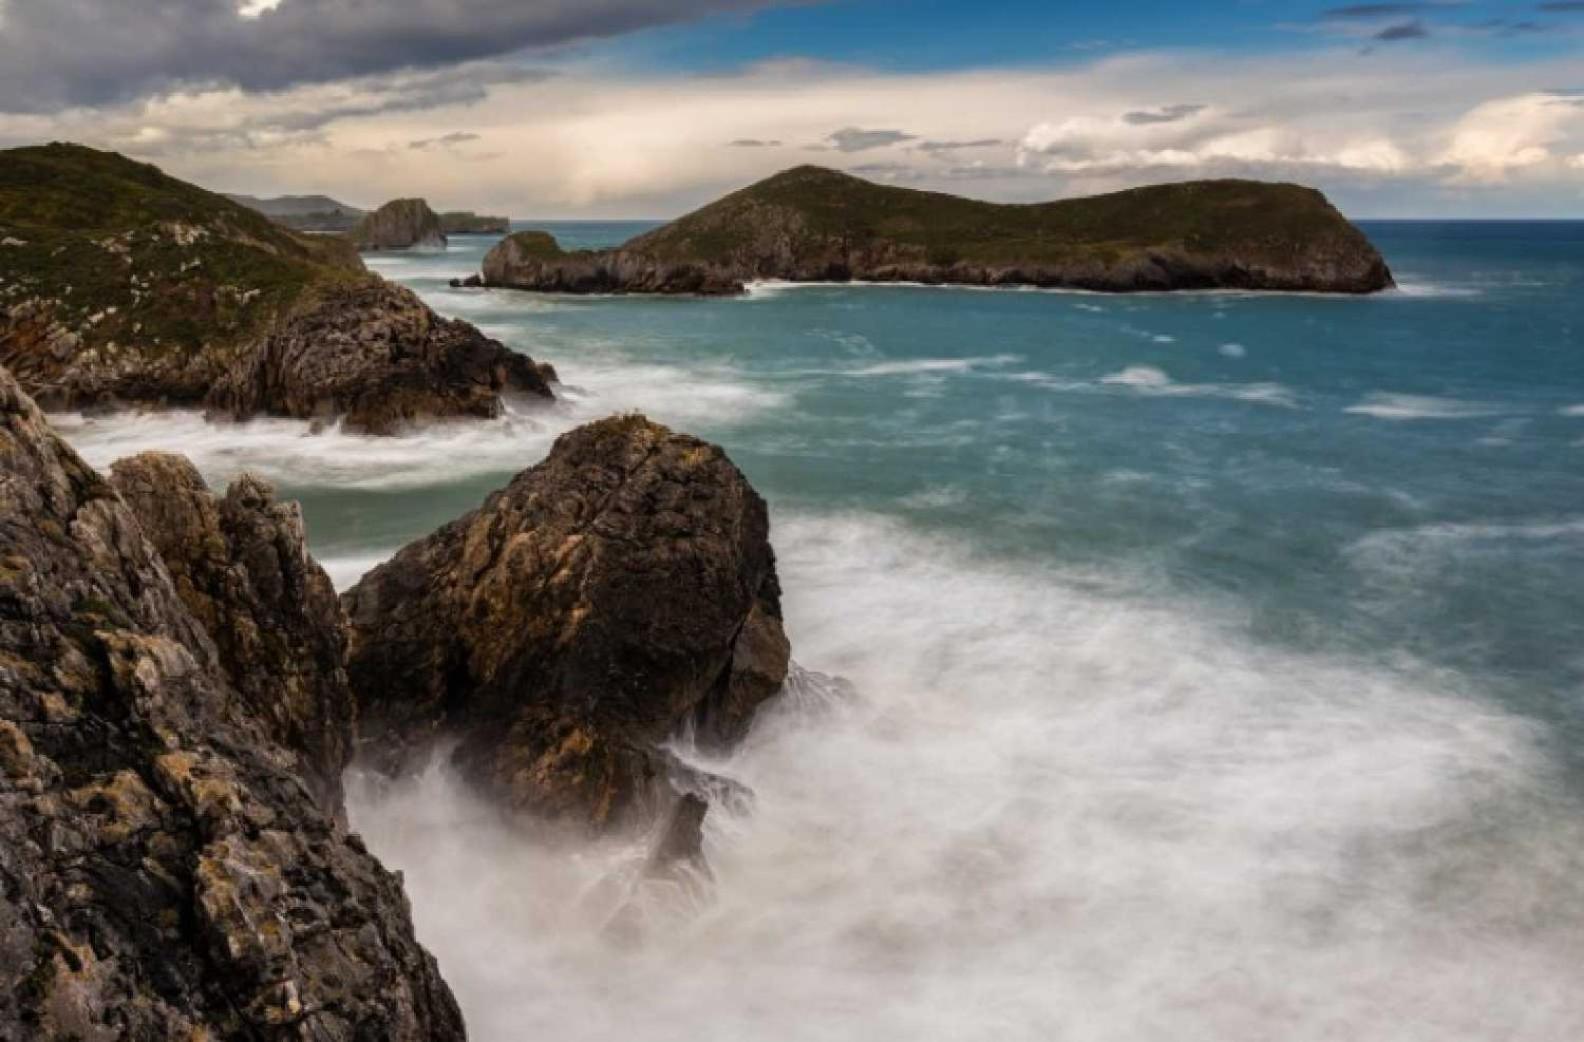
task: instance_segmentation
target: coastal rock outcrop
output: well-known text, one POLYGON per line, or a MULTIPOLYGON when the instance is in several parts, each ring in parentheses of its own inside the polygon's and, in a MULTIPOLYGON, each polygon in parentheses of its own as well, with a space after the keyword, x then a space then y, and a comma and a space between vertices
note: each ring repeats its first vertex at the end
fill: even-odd
POLYGON ((301 510, 295 502, 277 503, 269 484, 244 473, 218 498, 211 494, 197 470, 185 457, 162 453, 146 453, 113 463, 109 480, 135 515, 169 571, 179 598, 213 640, 223 672, 250 712, 279 746, 298 755, 297 771, 328 813, 337 814, 342 804, 341 776, 352 756, 356 709, 345 672, 346 632, 337 594, 328 576, 309 555, 301 510))
POLYGON ((392 200, 361 219, 348 235, 360 250, 416 249, 443 250, 447 244, 446 234, 441 219, 423 199, 409 198, 392 200))
POLYGON ((719 448, 633 415, 587 425, 559 438, 548 458, 490 496, 481 508, 404 549, 342 596, 352 632, 349 666, 367 748, 393 770, 426 753, 439 738, 456 740, 453 762, 483 790, 517 810, 604 827, 661 813, 680 793, 710 787, 661 751, 661 744, 680 730, 693 729, 702 743, 729 744, 745 733, 758 707, 778 690, 789 663, 765 503, 719 448))
POLYGON ((350 241, 340 236, 297 236, 261 214, 114 154, 68 145, 0 151, 0 240, 22 244, 0 248, 0 361, 46 409, 124 405, 204 407, 219 415, 240 418, 258 414, 346 418, 354 429, 385 433, 410 420, 494 414, 503 395, 550 396, 538 366, 462 323, 440 319, 411 292, 367 272, 350 241))
POLYGON ((1223 288, 1364 294, 1393 286, 1390 271, 1374 246, 1317 191, 1296 185, 1236 180, 1200 181, 1140 188, 1090 198, 1011 206, 876 184, 832 170, 806 165, 781 173, 610 250, 565 252, 544 232, 520 232, 499 243, 482 264, 487 285, 548 292, 733 294, 755 280, 1031 286, 1117 292, 1223 288))
POLYGON ((487 337, 468 322, 441 318, 408 289, 381 280, 327 288, 306 310, 281 323, 254 351, 228 368, 207 395, 206 404, 226 415, 244 419, 262 413, 308 418, 341 418, 345 428, 366 433, 389 434, 409 423, 431 417, 492 417, 500 413, 503 394, 552 399, 549 369, 487 337))
MULTIPOLYGON (((265 555, 292 554, 290 524, 251 487, 218 508, 222 547, 189 548, 188 533, 213 532, 194 488, 179 491, 179 507, 135 509, 49 430, 42 414, 5 370, 0 369, 0 1038, 151 1042, 173 1039, 289 1039, 448 1042, 465 1037, 457 1005, 413 931, 402 885, 320 806, 293 769, 300 759, 332 754, 308 744, 297 750, 230 680, 240 650, 217 642, 188 602, 226 614, 217 629, 238 619, 228 606, 241 603, 247 622, 276 618, 265 555), (155 525, 173 525, 159 549, 146 537, 140 511, 155 525), (181 591, 162 552, 189 570, 181 591), (218 566, 235 554, 241 573, 218 566)), ((146 464, 124 471, 124 482, 145 500, 136 482, 168 467, 146 464)))

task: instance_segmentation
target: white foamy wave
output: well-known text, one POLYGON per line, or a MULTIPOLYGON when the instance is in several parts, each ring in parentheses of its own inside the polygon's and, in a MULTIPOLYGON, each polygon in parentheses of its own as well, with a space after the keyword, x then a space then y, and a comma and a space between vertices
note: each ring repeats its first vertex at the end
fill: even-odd
POLYGON ((362 577, 395 554, 397 547, 390 550, 348 555, 329 555, 316 559, 326 573, 337 591, 345 591, 357 583, 362 577))
POLYGON ((448 484, 487 474, 514 473, 544 458, 555 438, 578 425, 618 412, 639 411, 658 421, 681 429, 706 431, 787 403, 787 394, 752 386, 724 367, 683 368, 593 359, 574 369, 580 380, 557 388, 558 399, 554 404, 509 403, 499 419, 434 422, 390 438, 350 434, 332 426, 315 435, 306 421, 263 417, 245 423, 209 422, 196 410, 128 411, 92 416, 66 412, 50 417, 56 428, 95 468, 104 469, 115 460, 150 449, 187 455, 212 485, 223 485, 245 470, 286 486, 373 490, 406 489, 448 484))
POLYGON ((243 423, 211 423, 195 411, 124 412, 86 418, 72 413, 51 416, 57 429, 89 463, 102 470, 115 460, 149 449, 185 454, 213 485, 222 485, 246 470, 279 484, 373 490, 442 485, 482 474, 517 471, 544 457, 554 437, 596 414, 564 404, 553 407, 510 408, 501 419, 436 423, 393 438, 348 434, 332 427, 314 435, 305 421, 267 418, 243 423))
POLYGON ((1584 404, 1577 404, 1560 408, 1559 415, 1566 417, 1584 417, 1584 404))
POLYGON ((1344 412, 1393 421, 1431 419, 1460 419, 1486 417, 1500 414, 1500 408, 1491 404, 1438 397, 1380 392, 1370 392, 1362 401, 1346 408, 1344 412))
POLYGON ((1015 364, 1023 360, 1021 356, 1008 354, 999 354, 985 357, 912 359, 883 362, 842 370, 822 371, 831 375, 841 375, 859 377, 868 377, 947 373, 966 373, 977 369, 998 368, 1015 364))
POLYGON ((1100 378, 1099 383, 1103 385, 1126 388, 1141 394, 1168 396, 1223 398, 1292 408, 1297 406, 1296 395, 1288 388, 1275 382, 1182 384, 1175 381, 1164 371, 1154 366, 1134 365, 1100 378))
POLYGON ((1399 281, 1394 292, 1390 291, 1385 295, 1389 298, 1394 295, 1401 298, 1415 299, 1464 298, 1481 296, 1483 291, 1472 287, 1450 285, 1432 282, 1399 281))
POLYGON ((1248 352, 1242 344, 1228 342, 1221 345, 1218 349, 1219 353, 1226 357, 1233 358, 1244 358, 1248 352))
POLYGON ((849 677, 857 697, 775 707, 724 769, 756 790, 752 814, 711 810, 705 839, 716 882, 704 903, 679 888, 636 891, 631 881, 642 847, 608 843, 567 849, 531 827, 510 833, 438 771, 394 793, 354 784, 351 818, 374 850, 405 875, 420 938, 436 953, 479 1042, 507 1042, 551 1033, 570 1042, 617 1037, 639 1025, 649 1042, 798 1038, 829 1040, 1014 1038, 1122 1042, 1179 1039, 1399 1042, 1405 1023, 1427 1038, 1569 1042, 1584 1033, 1576 954, 1584 944, 1584 836, 1562 804, 1533 726, 1448 689, 1437 675, 1263 648, 1205 603, 1177 604, 1125 580, 992 562, 872 516, 779 518, 777 533, 790 634, 800 662, 849 677), (639 943, 607 939, 611 910, 631 897, 650 929, 639 943))

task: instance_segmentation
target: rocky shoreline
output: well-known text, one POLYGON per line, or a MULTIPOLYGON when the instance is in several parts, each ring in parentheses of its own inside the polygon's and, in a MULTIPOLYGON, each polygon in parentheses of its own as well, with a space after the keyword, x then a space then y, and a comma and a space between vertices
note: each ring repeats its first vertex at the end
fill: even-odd
POLYGON ((542 292, 734 295, 753 281, 913 283, 974 286, 1025 286, 1113 292, 1226 289, 1365 294, 1391 287, 1393 278, 1378 251, 1317 192, 1297 186, 1243 181, 1194 182, 1137 189, 1108 196, 1030 205, 1002 205, 878 185, 820 167, 799 167, 770 178, 611 250, 566 252, 545 232, 522 231, 506 238, 485 258, 480 275, 482 285, 542 292))
POLYGON ((465 322, 440 318, 411 291, 367 272, 347 238, 296 235, 254 211, 112 153, 67 144, 0 151, 0 346, 0 359, 27 392, 49 409, 182 406, 204 408, 217 418, 244 419, 260 414, 307 418, 370 434, 389 434, 424 420, 498 415, 507 396, 550 401, 553 370, 503 346, 465 322), (89 209, 80 204, 84 197, 101 201, 89 209))
POLYGON ((478 510, 409 547, 338 599, 307 549, 301 512, 246 475, 215 497, 184 458, 150 453, 114 464, 108 481, 81 462, 7 371, 0 367, 0 890, 0 1038, 160 1039, 207 1038, 461 1040, 466 1034, 453 996, 415 935, 402 885, 347 831, 339 777, 354 755, 392 775, 420 768, 441 744, 454 745, 464 777, 503 814, 652 836, 648 874, 700 861, 700 827, 711 799, 740 794, 740 785, 692 770, 663 750, 684 729, 722 746, 738 741, 787 675, 788 655, 764 503, 719 448, 630 415, 576 429, 478 510))

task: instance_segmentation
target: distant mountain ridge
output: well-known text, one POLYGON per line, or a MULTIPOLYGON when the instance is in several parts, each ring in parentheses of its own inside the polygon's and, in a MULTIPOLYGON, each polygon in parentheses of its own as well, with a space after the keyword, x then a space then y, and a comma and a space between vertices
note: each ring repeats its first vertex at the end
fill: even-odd
POLYGON ((1316 190, 1296 185, 1239 180, 1198 181, 1145 187, 1099 196, 1034 204, 1001 204, 877 184, 835 170, 803 165, 765 179, 611 250, 565 252, 544 232, 522 232, 508 237, 485 258, 482 275, 487 285, 553 292, 732 294, 754 280, 908 282, 994 286, 1032 286, 1116 292, 1222 288, 1367 294, 1393 285, 1389 270, 1375 246, 1316 190))

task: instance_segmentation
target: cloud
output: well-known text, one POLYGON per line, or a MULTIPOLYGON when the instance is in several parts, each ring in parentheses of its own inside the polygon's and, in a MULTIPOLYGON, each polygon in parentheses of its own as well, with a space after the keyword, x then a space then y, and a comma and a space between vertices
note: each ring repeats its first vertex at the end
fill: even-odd
POLYGON ((777 65, 711 76, 618 73, 606 67, 565 65, 552 76, 510 60, 483 60, 453 69, 394 73, 261 94, 220 87, 94 109, 0 117, 0 144, 68 138, 127 152, 208 187, 266 195, 315 193, 358 201, 418 195, 479 211, 626 217, 676 214, 784 168, 800 143, 828 139, 832 128, 902 128, 909 140, 872 151, 822 153, 827 161, 893 164, 865 175, 1005 201, 1031 201, 1197 177, 1242 176, 1298 181, 1320 187, 1351 216, 1583 216, 1577 157, 1584 152, 1584 93, 1536 90, 1536 84, 1584 85, 1584 55, 1574 52, 1516 62, 1407 47, 1391 63, 1360 61, 1344 50, 1274 57, 1136 54, 1047 69, 893 72, 851 67, 777 65), (1163 99, 1194 99, 1206 109, 1176 122, 1131 124, 1124 114, 1141 110, 1140 83, 1163 99), (408 146, 459 132, 478 133, 466 163, 436 162, 437 153, 408 146), (925 150, 925 144, 966 145, 992 141, 980 150, 925 150), (727 147, 734 140, 783 141, 782 147, 727 147))
POLYGON ((1431 35, 1430 31, 1422 21, 1415 20, 1388 26, 1373 34, 1372 39, 1384 42, 1397 42, 1427 38, 1431 35))
POLYGON ((849 126, 829 134, 825 139, 829 147, 844 153, 853 153, 889 146, 917 139, 916 135, 893 129, 864 129, 849 126))
POLYGON ((982 139, 959 141, 924 141, 915 147, 921 152, 928 154, 938 154, 1000 146, 1008 144, 1005 140, 997 138, 982 139))
POLYGON ((1570 12, 1584 12, 1584 0, 1553 0, 1538 5, 1541 11, 1565 13, 1570 12))
POLYGON ((1127 124, 1144 125, 1177 122, 1191 117, 1205 110, 1207 106, 1200 104, 1176 104, 1151 110, 1136 110, 1125 113, 1122 118, 1127 124))
POLYGON ((257 92, 410 69, 430 69, 734 11, 763 7, 769 0, 459 0, 281 0, 273 6, 249 3, 246 16, 236 0, 32 0, 6 4, 0 46, 0 112, 52 112, 75 105, 104 105, 176 90, 231 85, 257 92))
POLYGON ((408 148, 416 150, 426 150, 436 148, 447 148, 457 145, 481 140, 481 135, 469 132, 452 132, 438 137, 422 139, 409 142, 408 148))
POLYGON ((1354 19, 1365 20, 1391 18, 1460 6, 1457 2, 1447 2, 1429 2, 1367 3, 1349 5, 1331 8, 1322 12, 1320 16, 1321 20, 1349 20, 1354 19))
POLYGON ((764 140, 752 138, 740 138, 728 142, 728 147, 745 148, 757 148, 778 147, 782 145, 781 140, 764 140))

